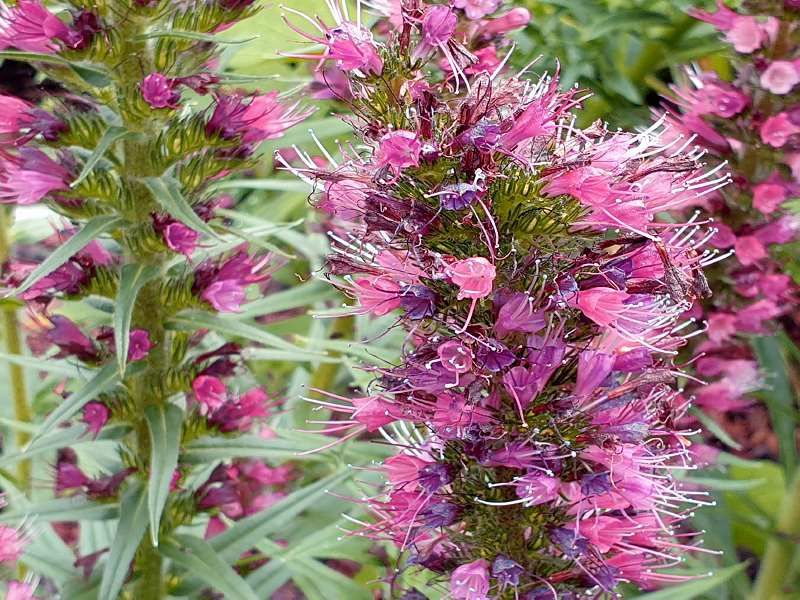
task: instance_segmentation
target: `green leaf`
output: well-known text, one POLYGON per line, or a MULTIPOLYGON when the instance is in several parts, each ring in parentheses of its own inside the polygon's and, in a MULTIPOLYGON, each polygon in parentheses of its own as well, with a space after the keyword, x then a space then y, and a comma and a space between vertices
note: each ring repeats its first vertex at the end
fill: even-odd
POLYGON ((267 331, 262 328, 236 320, 237 315, 227 316, 217 316, 206 312, 196 311, 186 311, 169 320, 170 324, 182 326, 191 330, 195 330, 199 328, 206 328, 220 333, 228 337, 233 336, 260 343, 266 346, 297 353, 298 357, 315 357, 326 356, 325 354, 298 347, 267 331))
POLYGON ((274 532, 305 510, 319 503, 321 497, 332 487, 341 483, 351 476, 351 470, 344 468, 307 486, 296 490, 278 502, 258 513, 237 521, 233 526, 213 538, 209 544, 228 562, 234 561, 245 551, 253 546, 268 535, 274 532))
POLYGON ((13 293, 19 294, 27 290, 47 275, 62 265, 75 254, 100 235, 113 229, 123 221, 120 217, 112 216, 101 216, 91 220, 78 232, 71 237, 48 256, 25 280, 13 293))
POLYGON ((117 506, 110 504, 102 504, 78 497, 71 497, 67 498, 58 498, 24 505, 24 509, 0 513, 0 522, 9 523, 21 522, 33 518, 37 522, 80 521, 106 520, 116 518, 118 514, 117 506))
POLYGON ((145 418, 149 428, 151 444, 151 453, 150 472, 148 486, 148 506, 151 540, 154 546, 158 546, 158 538, 160 521, 169 493, 170 483, 174 472, 177 466, 183 419, 183 411, 175 405, 170 404, 166 406, 148 406, 145 410, 145 418))
POLYGON ((678 585, 654 592, 638 595, 631 598, 628 600, 673 600, 677 598, 681 600, 689 600, 714 589, 743 570, 747 567, 747 563, 743 562, 736 565, 719 570, 710 576, 694 580, 678 585))
POLYGON ((93 377, 79 390, 71 394, 59 404, 57 408, 50 413, 33 438, 33 442, 48 433, 63 421, 68 419, 78 412, 83 406, 119 382, 119 374, 115 363, 109 361, 101 369, 95 372, 93 377))
POLYGON ((259 36, 254 36, 249 38, 232 40, 222 39, 214 35, 191 31, 173 30, 165 31, 152 31, 137 37, 137 39, 142 40, 157 38, 170 38, 190 40, 194 40, 202 42, 210 42, 216 44, 243 44, 255 40, 259 36))
POLYGON ((221 593, 228 600, 259 600, 251 588, 222 558, 209 543, 199 538, 186 535, 177 535, 171 540, 165 541, 161 548, 162 554, 221 593))
POLYGON ((109 599, 118 598, 137 548, 144 534, 148 524, 147 496, 140 482, 134 479, 127 489, 121 503, 119 521, 116 534, 104 567, 98 598, 109 599))
POLYGON ((196 213, 181 193, 179 183, 173 178, 167 175, 160 177, 149 177, 145 179, 145 183, 150 190, 156 200, 164 210, 190 228, 200 233, 216 238, 221 239, 196 213))
POLYGON ((126 264, 122 269, 115 303, 113 321, 114 325, 115 347, 120 374, 124 375, 126 366, 130 337, 130 330, 133 310, 136 298, 141 288, 159 273, 159 268, 155 266, 148 266, 141 264, 126 264))
POLYGON ((693 407, 688 411, 702 423, 706 430, 711 432, 716 437, 727 446, 736 450, 741 450, 741 445, 736 442, 716 421, 697 407, 693 407))
POLYGON ((669 17, 658 12, 640 9, 626 9, 612 12, 605 18, 592 22, 590 27, 587 27, 581 37, 584 43, 588 42, 618 31, 631 29, 641 31, 646 25, 670 25, 669 17))
POLYGON ((699 486, 709 490, 730 491, 730 492, 751 490, 762 486, 766 481, 766 479, 753 479, 747 480, 725 479, 713 477, 685 477, 679 481, 699 486))
POLYGON ((266 178, 264 179, 243 179, 225 180, 212 185, 214 190, 237 189, 247 189, 275 191, 310 193, 311 187, 304 182, 293 179, 277 178, 266 178))
POLYGON ((795 431, 797 426, 796 397, 789 375, 789 367, 785 358, 780 338, 774 336, 753 338, 752 344, 761 367, 767 374, 767 380, 771 389, 758 395, 767 405, 773 430, 778 438, 781 462, 787 473, 793 472, 797 464, 797 453, 795 431))
POLYGON ((89 158, 85 163, 78 177, 70 184, 70 188, 74 189, 80 185, 92 171, 94 167, 100 160, 114 143, 123 138, 133 133, 121 127, 115 126, 110 126, 106 131, 100 140, 89 158))
POLYGON ((53 374, 64 375, 74 377, 78 372, 77 368, 66 361, 52 358, 48 358, 44 360, 40 357, 35 357, 4 353, 0 352, 0 361, 5 361, 25 368, 29 368, 53 374))

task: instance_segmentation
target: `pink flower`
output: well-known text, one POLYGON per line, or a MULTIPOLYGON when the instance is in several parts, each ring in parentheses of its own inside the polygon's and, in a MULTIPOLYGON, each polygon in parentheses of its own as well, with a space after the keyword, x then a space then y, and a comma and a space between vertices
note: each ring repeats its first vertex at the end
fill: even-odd
POLYGON ((177 108, 180 100, 180 93, 175 89, 176 81, 156 72, 148 75, 144 78, 141 84, 141 90, 143 98, 151 107, 156 109, 171 108, 177 108))
POLYGON ((384 426, 394 422, 401 418, 392 404, 376 396, 375 397, 355 398, 350 401, 355 408, 352 414, 353 419, 366 427, 367 431, 373 432, 384 426))
POLYGON ((172 222, 166 226, 163 232, 163 237, 166 244, 173 251, 190 257, 196 247, 199 237, 199 233, 179 222, 172 222))
POLYGON ((15 135, 19 133, 21 129, 28 126, 34 117, 30 114, 33 107, 28 102, 11 95, 0 94, 0 134, 9 135, 15 135))
POLYGON ((216 377, 207 375, 200 375, 193 380, 192 387, 196 400, 202 404, 201 410, 204 414, 208 412, 212 412, 220 408, 227 401, 227 390, 225 385, 221 380, 216 377))
POLYGON ((208 419, 209 423, 219 428, 223 432, 230 432, 235 431, 246 432, 250 430, 255 419, 267 416, 267 403, 269 399, 265 391, 259 388, 253 388, 241 396, 227 401, 219 408, 213 412, 208 419))
POLYGON ((329 32, 327 58, 333 60, 338 68, 347 71, 360 71, 366 74, 380 75, 383 69, 383 62, 370 32, 351 23, 345 23, 329 32))
POLYGON ((764 214, 769 214, 775 211, 787 198, 787 193, 786 189, 783 185, 771 183, 761 183, 753 187, 753 206, 764 214))
POLYGON ((469 348, 457 341, 451 340, 440 345, 437 350, 438 355, 444 368, 455 373, 465 373, 471 370, 473 362, 473 355, 469 348))
POLYGON ((139 361, 146 357, 153 345, 146 330, 138 329, 130 331, 129 342, 129 346, 127 359, 131 362, 139 361))
POLYGON ((24 540, 17 529, 0 524, 0 564, 5 563, 13 563, 18 561, 23 551, 24 544, 24 540))
POLYGON ((784 60, 778 60, 771 63, 761 75, 760 82, 762 87, 774 94, 781 95, 788 94, 800 81, 800 74, 797 68, 793 62, 784 60))
POLYGON ((235 94, 217 96, 215 109, 206 126, 206 131, 212 135, 216 134, 225 139, 241 138, 242 142, 249 144, 281 137, 285 131, 311 115, 311 110, 298 110, 298 103, 285 105, 278 101, 278 92, 274 91, 267 94, 247 97, 235 94))
POLYGON ((480 19, 492 13, 497 10, 500 4, 501 0, 454 0, 453 5, 456 8, 463 9, 467 17, 472 20, 480 19))
POLYGON ((211 283, 201 294, 201 298, 205 300, 218 311, 223 313, 234 312, 238 312, 242 303, 246 300, 245 291, 239 281, 227 279, 211 283))
POLYGON ((722 0, 717 0, 717 12, 711 13, 697 9, 690 9, 689 14, 698 19, 706 22, 723 31, 729 30, 733 25, 735 21, 740 16, 735 12, 728 8, 722 0))
POLYGON ((496 275, 495 266, 484 257, 473 257, 454 262, 446 268, 445 273, 455 285, 460 288, 457 296, 459 300, 467 298, 476 299, 484 298, 492 292, 494 279, 496 275))
POLYGON ((737 52, 749 54, 761 47, 768 38, 768 34, 764 27, 761 26, 756 18, 751 16, 743 16, 737 15, 726 35, 726 39, 733 45, 737 52))
POLYGON ((748 266, 757 262, 767 256, 767 252, 763 243, 755 236, 743 236, 738 238, 734 246, 736 253, 737 260, 743 265, 748 266))
POLYGON ((426 10, 422 18, 422 35, 423 43, 429 46, 438 46, 447 44, 454 35, 458 20, 456 15, 448 6, 429 6, 426 10))
POLYGON ((13 47, 23 51, 45 53, 52 53, 58 50, 59 46, 53 42, 54 38, 65 41, 69 38, 70 30, 60 19, 48 11, 42 3, 36 0, 19 0, 16 5, 11 7, 4 3, 0 7, 0 49, 13 47))
POLYGON ((708 318, 708 336, 711 341, 718 344, 722 343, 731 337, 736 334, 736 316, 729 313, 713 313, 708 318))
POLYGON ((432 462, 417 457, 406 454, 399 454, 386 459, 383 464, 383 467, 391 484, 408 491, 414 491, 418 486, 417 481, 420 470, 432 462))
POLYGON ((750 305, 739 311, 736 315, 736 325, 740 330, 753 333, 762 333, 764 330, 763 322, 772 320, 780 315, 782 311, 774 301, 767 299, 762 299, 750 305))
POLYGON ((34 595, 35 590, 31 584, 21 581, 10 581, 7 585, 5 600, 39 600, 39 597, 35 596, 34 595))
POLYGON ((527 294, 518 292, 513 294, 500 308, 495 326, 499 336, 504 336, 507 332, 516 331, 534 333, 543 329, 546 323, 545 310, 533 310, 535 298, 527 294))
POLYGON ((375 159, 378 166, 390 166, 395 173, 399 173, 404 168, 419 165, 421 150, 422 146, 415 132, 404 130, 398 130, 386 134, 381 138, 378 150, 375 155, 375 159))
POLYGON ((534 506, 550 502, 558 498, 561 481, 559 478, 546 475, 540 472, 531 472, 515 480, 515 491, 518 497, 525 500, 524 506, 534 506))
POLYGON ((594 350, 585 350, 579 355, 578 362, 578 370, 574 393, 578 396, 590 394, 610 375, 615 361, 615 356, 594 350))
POLYGON ((783 112, 777 115, 770 117, 761 125, 760 132, 761 138, 764 143, 776 148, 780 148, 786 144, 790 136, 800 133, 800 128, 792 122, 787 113, 783 112))
POLYGON ((383 316, 400 307, 402 300, 402 286, 389 276, 382 275, 362 278, 356 281, 352 289, 364 311, 369 312, 377 316, 383 316))
POLYGON ((630 294, 606 287, 597 287, 587 290, 578 291, 576 304, 587 317, 602 326, 606 326, 617 320, 619 316, 625 309, 625 301, 630 298, 630 294))
POLYGON ((67 189, 68 185, 69 172, 62 166, 37 150, 26 148, 21 148, 18 155, 0 154, 0 203, 12 203, 26 205, 37 203, 49 194, 55 191, 67 189))
POLYGON ((525 8, 519 7, 515 7, 508 12, 491 20, 487 20, 482 23, 484 31, 489 34, 502 35, 514 30, 527 26, 531 19, 530 12, 525 8))
POLYGON ((453 571, 450 582, 450 589, 451 597, 455 600, 487 600, 489 589, 489 562, 483 558, 469 563, 465 564, 458 567, 453 571))
POLYGON ((99 402, 90 402, 83 408, 83 421, 87 424, 89 429, 95 437, 99 434, 101 430, 108 420, 110 415, 110 412, 106 406, 99 402))

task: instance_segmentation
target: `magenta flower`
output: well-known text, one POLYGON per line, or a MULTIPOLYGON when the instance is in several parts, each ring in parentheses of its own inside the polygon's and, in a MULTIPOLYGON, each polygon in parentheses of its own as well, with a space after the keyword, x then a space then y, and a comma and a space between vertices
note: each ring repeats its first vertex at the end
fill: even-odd
POLYGON ((35 588, 30 583, 22 581, 9 581, 7 584, 7 588, 5 600, 40 600, 39 597, 35 596, 35 588))
POLYGON ((128 361, 133 362, 141 360, 146 357, 153 346, 147 331, 140 329, 135 329, 130 332, 129 339, 129 345, 127 359, 128 361))
POLYGON ((762 125, 760 131, 761 138, 763 142, 775 148, 781 148, 786 144, 791 136, 800 133, 800 126, 796 125, 790 118, 788 114, 784 112, 770 117, 762 125))
POLYGON ((0 153, 0 203, 12 203, 24 205, 37 203, 50 194, 54 192, 67 189, 70 176, 68 170, 39 151, 23 147, 16 155, 0 153))
POLYGON ((96 437, 107 422, 111 413, 106 406, 99 402, 90 402, 83 408, 83 420, 88 426, 90 432, 96 437))
POLYGON ((793 61, 778 60, 771 63, 761 75, 760 82, 763 88, 774 94, 783 95, 788 94, 800 81, 800 75, 797 64, 793 61))
POLYGON ((415 132, 410 131, 398 130, 386 134, 381 138, 379 148, 375 158, 377 166, 388 166, 396 173, 405 168, 419 165, 421 150, 422 146, 415 132))
POLYGON ((496 276, 496 267, 483 257, 472 257, 455 262, 447 267, 445 272, 452 282, 459 287, 458 299, 482 299, 491 293, 494 280, 496 276))
POLYGON ((195 249, 199 238, 199 233, 177 221, 169 224, 164 228, 163 235, 166 245, 172 250, 186 256, 191 256, 195 249))
POLYGON ((460 600, 488 600, 489 584, 489 562, 483 559, 479 559, 470 563, 465 564, 455 569, 451 577, 450 586, 450 592, 453 599, 460 600))
POLYGON ((496 11, 500 7, 501 0, 454 0, 453 6, 463 10, 468 18, 474 20, 480 19, 496 11))
POLYGON ((148 75, 142 80, 141 87, 142 95, 144 99, 151 107, 156 109, 171 108, 177 108, 180 101, 180 92, 175 89, 176 85, 176 81, 156 72, 148 75))
POLYGON ((22 554, 24 547, 24 540, 17 529, 0 524, 0 563, 16 563, 22 554))
POLYGON ((193 380, 192 384, 192 388, 195 398, 201 405, 201 410, 204 414, 208 412, 212 412, 220 408, 227 400, 227 389, 224 383, 216 377, 207 375, 200 375, 193 380))
POLYGON ((218 135, 225 140, 239 138, 245 145, 281 137, 285 131, 309 116, 312 110, 300 110, 298 103, 287 105, 280 103, 277 91, 263 95, 250 96, 232 95, 219 95, 216 99, 214 110, 206 125, 206 130, 209 135, 218 135))
POLYGON ((486 33, 497 35, 503 35, 512 31, 526 27, 531 19, 530 13, 526 8, 520 7, 515 7, 508 12, 495 18, 483 22, 483 26, 486 33))
POLYGON ((19 0, 15 6, 9 6, 4 3, 0 7, 0 48, 5 49, 11 47, 24 51, 47 53, 52 53, 58 50, 58 45, 54 40, 66 41, 70 36, 70 30, 60 19, 48 11, 42 3, 36 0, 19 0))

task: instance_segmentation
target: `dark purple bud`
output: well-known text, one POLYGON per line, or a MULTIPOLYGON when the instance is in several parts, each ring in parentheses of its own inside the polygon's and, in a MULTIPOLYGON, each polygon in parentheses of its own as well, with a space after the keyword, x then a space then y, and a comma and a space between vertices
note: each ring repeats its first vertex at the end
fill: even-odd
POLYGON ((82 333, 78 327, 68 318, 58 315, 54 315, 49 318, 53 327, 46 332, 46 338, 53 344, 59 347, 61 351, 58 355, 58 357, 73 355, 82 360, 89 361, 93 361, 99 359, 99 353, 90 339, 82 333))
POLYGON ((421 514, 424 523, 429 527, 435 528, 446 527, 454 523, 458 519, 459 513, 458 507, 447 502, 437 502, 429 505, 421 514))
POLYGON ((594 570, 592 574, 592 579, 597 583, 605 590, 608 591, 612 590, 617 586, 618 582, 619 571, 615 568, 607 565, 601 565, 594 570))
POLYGON ((520 576, 524 573, 523 567, 513 560, 503 555, 498 555, 492 563, 492 576, 496 578, 501 587, 510 586, 515 587, 519 585, 520 576))
POLYGON ((116 496, 123 482, 128 476, 137 470, 132 467, 124 470, 111 476, 101 478, 87 481, 85 485, 87 493, 91 498, 106 498, 116 496))
POLYGON ((588 551, 589 545, 588 539, 579 535, 576 530, 564 528, 552 528, 549 532, 551 541, 562 551, 565 556, 571 559, 576 559, 583 555, 588 551))
POLYGON ((607 493, 612 489, 612 485, 609 473, 604 472, 602 473, 595 473, 584 475, 581 479, 581 493, 585 496, 594 496, 607 493))
POLYGON ((581 289, 589 289, 595 287, 614 287, 618 289, 625 289, 627 277, 626 273, 621 269, 614 267, 602 269, 602 275, 597 275, 581 282, 581 289))
POLYGON ((89 11, 82 10, 75 16, 72 28, 64 41, 69 48, 78 50, 86 48, 91 42, 94 36, 101 31, 100 23, 97 15, 89 11))
POLYGON ((476 354, 478 362, 485 368, 493 372, 499 372, 515 363, 517 357, 507 347, 496 340, 488 339, 479 345, 476 354))
POLYGON ((67 125, 62 121, 50 113, 44 110, 38 108, 34 108, 28 113, 30 118, 29 127, 31 132, 41 134, 44 139, 48 141, 54 141, 58 139, 59 134, 67 130, 67 125))
POLYGON ((404 288, 402 293, 400 306, 406 311, 406 315, 411 319, 417 320, 432 317, 435 311, 437 296, 434 292, 424 285, 411 285, 404 288))
POLYGON ((452 482, 452 474, 449 466, 442 463, 434 463, 424 467, 419 471, 418 482, 421 487, 429 493, 433 493, 452 482))

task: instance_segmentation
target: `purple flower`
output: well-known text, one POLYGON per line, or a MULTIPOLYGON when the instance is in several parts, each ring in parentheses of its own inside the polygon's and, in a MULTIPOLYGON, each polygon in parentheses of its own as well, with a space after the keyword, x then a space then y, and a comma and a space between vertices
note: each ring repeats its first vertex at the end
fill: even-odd
POLYGON ((191 256, 196 247, 199 236, 198 232, 178 222, 174 222, 169 224, 164 228, 163 235, 165 242, 170 249, 186 256, 191 256))
POLYGON ((128 354, 127 359, 131 362, 139 361, 146 357, 153 345, 149 338, 149 334, 147 331, 140 329, 135 329, 130 332, 128 354))
POLYGON ((88 426, 89 430, 96 437, 108 420, 110 415, 110 412, 106 406, 99 402, 91 402, 86 404, 83 410, 83 420, 88 426))

